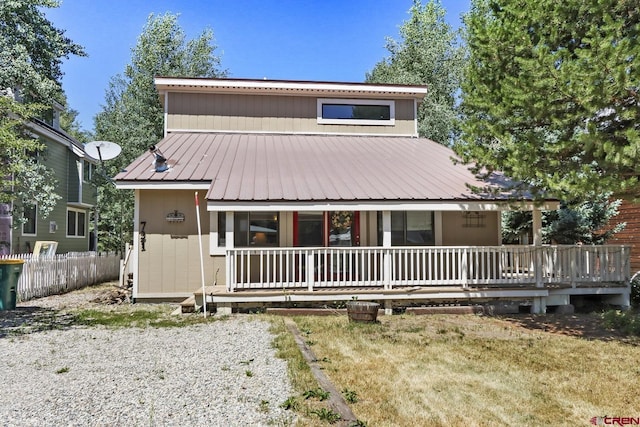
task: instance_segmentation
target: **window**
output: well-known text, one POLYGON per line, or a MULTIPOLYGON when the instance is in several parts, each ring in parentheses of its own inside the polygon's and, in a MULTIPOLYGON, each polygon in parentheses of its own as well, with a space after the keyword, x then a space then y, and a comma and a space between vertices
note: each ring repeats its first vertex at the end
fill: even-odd
POLYGON ((319 124, 340 124, 363 125, 395 125, 395 105, 394 101, 386 100, 360 100, 338 99, 318 99, 317 104, 317 118, 319 124))
MULTIPOLYGON (((391 211, 391 246, 422 246, 435 244, 433 225, 433 212, 429 211, 391 211)), ((382 219, 382 213, 378 211, 378 241, 381 245, 383 240, 382 219)))
POLYGON ((86 213, 83 211, 71 209, 67 209, 67 237, 85 237, 86 233, 86 213))
POLYGON ((218 242, 218 247, 223 248, 226 246, 226 212, 218 212, 217 217, 218 242))
POLYGON ((321 210, 317 212, 297 212, 297 216, 294 220, 294 223, 297 228, 297 235, 295 245, 298 246, 308 247, 315 246, 323 246, 324 236, 323 237, 324 221, 324 214, 321 210))
POLYGON ((234 246, 239 247, 260 246, 264 247, 269 246, 278 246, 279 240, 279 216, 277 212, 236 212, 234 218, 234 246))
POLYGON ((22 235, 36 235, 37 225, 37 204, 26 204, 24 207, 23 217, 25 221, 22 226, 22 235))
POLYGON ((91 163, 85 160, 84 162, 83 160, 83 181, 86 182, 90 182, 92 178, 94 165, 91 163))

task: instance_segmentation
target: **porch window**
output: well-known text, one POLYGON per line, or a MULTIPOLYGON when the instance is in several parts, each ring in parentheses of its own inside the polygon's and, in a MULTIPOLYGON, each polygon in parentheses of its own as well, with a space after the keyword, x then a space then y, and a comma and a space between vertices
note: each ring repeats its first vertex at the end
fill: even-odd
MULTIPOLYGON (((435 244, 435 239, 433 227, 434 219, 434 215, 432 211, 391 211, 391 242, 392 246, 429 246, 435 244)), ((377 212, 378 234, 378 241, 380 245, 383 239, 382 232, 382 212, 377 212)))
POLYGON ((323 232, 324 226, 324 214, 321 210, 317 212, 298 212, 295 214, 294 223, 297 230, 295 246, 310 247, 316 246, 317 247, 323 246, 324 238, 323 232))
POLYGON ((263 246, 261 247, 278 246, 279 240, 279 216, 278 212, 236 212, 234 216, 234 243, 236 247, 263 246))

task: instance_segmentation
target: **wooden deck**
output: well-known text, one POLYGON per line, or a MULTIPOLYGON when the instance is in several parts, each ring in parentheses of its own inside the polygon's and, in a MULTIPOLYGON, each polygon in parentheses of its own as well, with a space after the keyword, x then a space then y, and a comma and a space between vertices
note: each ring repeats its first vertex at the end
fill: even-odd
MULTIPOLYGON (((467 288, 456 286, 411 286, 388 289, 377 287, 348 287, 315 289, 311 291, 304 289, 257 289, 228 291, 225 286, 208 286, 204 288, 208 310, 212 311, 214 307, 219 313, 230 313, 235 306, 311 306, 321 304, 332 304, 354 300, 365 301, 377 301, 383 304, 389 314, 392 307, 413 305, 417 303, 432 304, 453 304, 468 305, 501 300, 512 301, 521 301, 532 306, 533 312, 546 312, 546 306, 569 305, 572 297, 578 296, 595 295, 619 305, 625 305, 629 297, 629 286, 617 284, 596 284, 589 283, 587 287, 576 287, 569 284, 557 284, 545 287, 526 286, 504 287, 495 287, 491 286, 467 288)), ((202 288, 194 291, 196 306, 202 306, 202 288)))
MULTIPOLYGON (((496 300, 524 300, 533 305, 534 312, 545 312, 547 306, 569 305, 573 299, 591 295, 601 296, 604 301, 621 306, 629 306, 629 266, 628 247, 616 245, 590 246, 568 246, 422 247, 385 248, 375 247, 315 248, 284 248, 228 249, 226 256, 226 286, 211 286, 204 289, 206 303, 230 313, 233 307, 250 304, 261 306, 319 304, 355 300, 384 302, 386 310, 395 305, 420 303, 439 304, 445 303, 468 304, 496 300)), ((194 291, 199 302, 203 302, 202 289, 194 291)))

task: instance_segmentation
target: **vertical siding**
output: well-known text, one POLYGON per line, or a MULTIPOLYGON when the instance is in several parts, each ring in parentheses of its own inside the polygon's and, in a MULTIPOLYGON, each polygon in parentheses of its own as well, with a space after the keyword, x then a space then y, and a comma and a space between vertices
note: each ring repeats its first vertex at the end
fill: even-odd
POLYGON ((472 246, 495 245, 500 245, 498 237, 498 218, 499 212, 482 212, 484 218, 482 227, 469 227, 465 222, 463 212, 442 212, 443 246, 472 246))
POLYGON ((168 120, 168 128, 174 130, 202 130, 268 132, 353 133, 392 134, 413 135, 415 130, 413 100, 396 100, 395 105, 396 113, 394 126, 321 125, 317 123, 317 102, 316 97, 289 96, 239 95, 223 94, 171 93, 168 120))
MULTIPOLYGON (((138 298, 145 298, 145 295, 155 297, 162 295, 166 297, 176 297, 190 295, 201 286, 200 259, 194 196, 194 191, 140 190, 140 222, 145 221, 146 242, 145 246, 146 250, 138 252, 139 266, 138 298), (181 223, 170 223, 166 221, 166 215, 176 210, 185 214, 185 221, 181 223)), ((220 267, 220 262, 208 255, 209 241, 209 216, 206 210, 205 191, 199 191, 202 226, 202 240, 204 256, 206 284, 213 285, 215 278, 215 269, 220 267)), ((218 279, 224 280, 224 271, 218 274, 218 279)))

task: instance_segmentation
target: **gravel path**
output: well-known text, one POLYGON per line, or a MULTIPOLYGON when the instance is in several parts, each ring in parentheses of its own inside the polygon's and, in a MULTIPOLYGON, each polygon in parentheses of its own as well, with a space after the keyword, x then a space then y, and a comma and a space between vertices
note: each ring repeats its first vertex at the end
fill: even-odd
POLYGON ((293 394, 286 371, 286 361, 276 358, 268 323, 241 316, 194 326, 171 328, 128 328, 124 329, 82 328, 67 325, 58 330, 35 330, 24 334, 2 334, 2 329, 8 327, 6 316, 0 328, 0 424, 14 426, 228 426, 293 425, 293 415, 278 406, 293 394))

